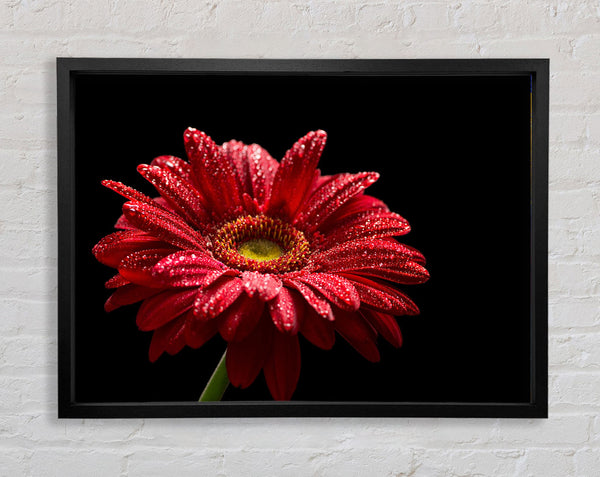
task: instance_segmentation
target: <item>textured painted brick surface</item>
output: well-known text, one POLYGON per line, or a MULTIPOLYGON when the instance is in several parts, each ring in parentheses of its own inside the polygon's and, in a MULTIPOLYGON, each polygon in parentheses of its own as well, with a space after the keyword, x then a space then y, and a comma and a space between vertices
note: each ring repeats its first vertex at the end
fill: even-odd
POLYGON ((145 476, 149 475, 364 476, 600 476, 600 296, 600 5, 597 0, 410 1, 386 0, 264 0, 142 1, 6 0, 0 6, 0 236, 0 476, 145 476), (550 416, 549 420, 397 419, 56 420, 56 264, 56 92, 54 62, 56 56, 314 58, 550 57, 551 63, 549 299, 550 349, 550 416))

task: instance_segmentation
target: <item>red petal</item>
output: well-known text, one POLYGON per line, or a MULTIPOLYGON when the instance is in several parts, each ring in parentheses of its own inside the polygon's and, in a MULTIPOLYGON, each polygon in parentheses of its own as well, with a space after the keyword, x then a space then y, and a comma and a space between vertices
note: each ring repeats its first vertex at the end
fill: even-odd
POLYGON ((280 279, 273 275, 250 271, 246 271, 242 273, 243 287, 247 294, 252 297, 256 294, 261 300, 266 301, 271 300, 277 296, 282 288, 282 283, 280 279))
POLYGON ((208 219, 208 214, 202 203, 202 197, 198 191, 187 181, 165 169, 155 166, 150 166, 142 164, 137 167, 138 172, 154 186, 171 207, 199 229, 203 230, 208 219))
POLYGON ((152 205, 156 205, 153 199, 146 195, 120 182, 111 180, 103 180, 102 185, 116 192, 126 198, 135 201, 152 205))
POLYGON ((196 290, 167 290, 144 301, 137 314, 136 321, 138 328, 143 331, 154 330, 174 319, 192 307, 195 297, 199 292, 196 290))
MULTIPOLYGON (((168 349, 176 352, 181 350, 185 344, 183 339, 185 326, 185 315, 183 315, 178 318, 166 324, 154 331, 149 350, 149 358, 151 362, 155 362, 159 358, 162 353, 168 349)), ((172 352, 171 354, 176 354, 172 352)))
POLYGON ((181 178, 189 182, 191 181, 191 168, 190 164, 178 157, 169 155, 162 155, 164 156, 159 156, 152 160, 151 165, 159 167, 168 170, 172 173, 181 178))
POLYGON ((242 281, 238 278, 227 278, 218 281, 200 291, 194 305, 194 312, 197 317, 202 320, 207 320, 215 318, 231 305, 239 297, 242 292, 242 281))
POLYGON ((333 347, 335 340, 334 324, 320 316, 310 307, 305 307, 305 311, 300 330, 304 337, 314 345, 322 349, 328 350, 333 347))
POLYGON ((128 284, 119 288, 109 297, 104 306, 105 312, 110 312, 122 306, 132 304, 150 297, 161 292, 160 289, 146 287, 133 284, 128 284))
POLYGON ((135 252, 128 255, 121 261, 118 268, 119 274, 127 280, 136 284, 150 287, 159 288, 164 287, 160 281, 153 277, 152 271, 154 266, 162 259, 173 252, 173 249, 150 249, 135 252))
POLYGON ((222 337, 228 342, 235 341, 241 341, 247 338, 257 325, 263 313, 265 305, 264 302, 256 298, 251 298, 243 293, 233 304, 223 312, 219 327, 219 331, 222 337))
POLYGON ((338 222, 343 220, 350 216, 367 211, 376 211, 389 212, 389 209, 384 202, 374 197, 364 194, 360 194, 350 199, 344 204, 328 218, 327 223, 322 226, 326 228, 335 227, 338 222))
POLYGON ((279 401, 290 400, 296 388, 300 373, 301 363, 299 342, 298 337, 280 333, 274 333, 272 350, 265 362, 263 370, 267 384, 273 398, 279 401))
POLYGON ((402 335, 399 327, 394 317, 388 314, 382 313, 372 310, 361 309, 361 314, 383 337, 395 347, 398 348, 402 346, 402 335))
POLYGON ((208 135, 191 127, 184 132, 184 142, 195 179, 201 190, 202 195, 209 199, 210 208, 215 217, 220 217, 229 210, 233 210, 237 206, 242 204, 243 185, 236 172, 235 162, 232 158, 222 154, 221 150, 208 135), (223 191, 228 191, 224 195, 223 191))
POLYGON ((132 230, 137 230, 137 228, 127 221, 126 217, 122 214, 121 215, 113 226, 117 229, 132 230))
POLYGON ((293 278, 285 277, 283 281, 286 285, 299 291, 300 293, 311 307, 321 316, 331 321, 334 319, 331 307, 327 300, 325 299, 321 293, 314 291, 307 285, 293 278))
POLYGON ((155 265, 152 272, 154 278, 166 286, 173 287, 182 287, 203 286, 207 285, 206 275, 213 270, 225 270, 226 268, 222 263, 212 258, 206 253, 202 251, 188 251, 175 252, 166 257, 155 265))
POLYGON ((162 248, 168 246, 165 242, 143 232, 139 231, 128 230, 126 231, 118 231, 108 235, 103 238, 93 247, 92 252, 98 261, 103 264, 114 268, 118 267, 120 262, 128 255, 139 250, 162 248))
POLYGON ((264 364, 267 355, 271 349, 272 337, 274 329, 264 315, 259 324, 249 336, 245 340, 238 342, 230 342, 227 347, 226 360, 227 371, 229 379, 233 386, 244 388, 248 387, 254 381, 264 364))
POLYGON ((302 315, 304 310, 304 299, 298 293, 287 288, 283 287, 278 295, 272 300, 268 302, 268 308, 273 322, 279 331, 283 333, 287 333, 293 335, 297 333, 302 315))
POLYGON ((429 274, 425 268, 414 262, 407 262, 400 268, 391 269, 387 268, 367 267, 356 267, 350 271, 354 274, 360 274, 395 282, 401 284, 420 284, 426 282, 429 278, 429 274))
POLYGON ((338 307, 352 311, 358 309, 360 305, 360 299, 358 294, 352 283, 346 279, 338 275, 323 273, 310 273, 298 277, 298 279, 314 288, 338 307))
POLYGON ((171 244, 184 249, 203 249, 205 243, 203 238, 193 229, 177 216, 159 207, 137 202, 128 202, 123 205, 123 212, 129 222, 138 228, 147 232, 171 244))
POLYGON ((193 310, 189 310, 184 316, 186 317, 186 324, 184 336, 186 344, 192 348, 196 349, 202 346, 216 334, 218 330, 218 320, 214 320, 204 321, 200 320, 193 314, 193 310))
POLYGON ((407 296, 400 291, 387 285, 367 278, 359 275, 343 273, 343 275, 353 283, 359 294, 361 301, 361 306, 365 305, 393 315, 417 315, 419 310, 415 303, 407 296))
POLYGON ((410 226, 406 220, 397 214, 389 212, 373 211, 368 211, 353 215, 339 222, 335 229, 330 232, 324 233, 325 238, 322 244, 324 248, 352 240, 367 238, 379 238, 406 235, 410 230, 410 226))
POLYGON ((295 143, 282 160, 274 176, 272 189, 268 204, 268 212, 276 214, 280 213, 290 219, 294 217, 298 208, 302 204, 310 190, 314 179, 314 174, 326 141, 326 133, 321 130, 310 132, 295 143))
POLYGON ((310 232, 316 230, 333 213, 343 204, 350 199, 363 191, 377 180, 379 175, 373 172, 369 173, 366 172, 357 174, 348 174, 344 173, 336 175, 332 180, 325 183, 315 191, 302 207, 293 223, 297 226, 310 232))
POLYGON ((380 357, 376 342, 376 333, 372 326, 358 313, 354 312, 348 312, 336 309, 335 314, 335 327, 342 337, 360 353, 364 357, 371 362, 375 362, 379 361, 380 357))
POLYGON ((130 283, 130 282, 117 273, 116 275, 112 277, 106 282, 105 283, 105 288, 110 289, 117 288, 121 287, 130 283))
POLYGON ((232 140, 224 143, 221 147, 221 151, 224 158, 234 164, 234 170, 242 187, 242 191, 251 195, 252 195, 252 186, 248 162, 247 159, 247 147, 242 141, 232 140))
POLYGON ((423 255, 415 249, 400 243, 392 239, 375 239, 367 238, 342 243, 314 256, 314 262, 319 264, 324 271, 340 271, 356 269, 384 267, 391 269, 395 268, 403 269, 406 263, 423 261, 423 255))
POLYGON ((252 188, 252 194, 259 204, 263 205, 270 194, 274 176, 275 176, 279 166, 278 162, 270 156, 268 152, 257 144, 248 145, 247 154, 247 159, 252 188))

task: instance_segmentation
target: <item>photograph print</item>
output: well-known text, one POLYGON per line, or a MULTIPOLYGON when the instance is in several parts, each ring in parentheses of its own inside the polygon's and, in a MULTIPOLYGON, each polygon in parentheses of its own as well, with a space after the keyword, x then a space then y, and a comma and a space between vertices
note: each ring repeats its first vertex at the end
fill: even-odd
POLYGON ((473 73, 474 67, 452 70, 450 63, 284 61, 59 59, 59 179, 61 210, 61 304, 59 322, 61 417, 309 416, 542 416, 545 412, 542 343, 545 316, 532 293, 536 249, 534 241, 533 131, 534 109, 534 73, 544 67, 533 61, 531 71, 508 63, 499 65, 515 73, 473 73))

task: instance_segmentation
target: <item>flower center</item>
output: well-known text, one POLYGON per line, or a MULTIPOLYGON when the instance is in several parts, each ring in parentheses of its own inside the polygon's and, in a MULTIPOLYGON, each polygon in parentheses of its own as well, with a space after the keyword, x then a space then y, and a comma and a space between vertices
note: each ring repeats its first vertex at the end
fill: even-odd
POLYGON ((238 248, 238 252, 247 258, 259 261, 266 261, 275 259, 281 256, 283 252, 280 246, 276 243, 269 240, 258 238, 260 239, 251 239, 241 244, 238 248))
POLYGON ((217 232, 214 237, 214 254, 222 261, 235 268, 262 272, 283 273, 299 269, 305 264, 310 252, 309 244, 303 234, 292 226, 280 220, 264 216, 245 216, 224 224, 217 232))

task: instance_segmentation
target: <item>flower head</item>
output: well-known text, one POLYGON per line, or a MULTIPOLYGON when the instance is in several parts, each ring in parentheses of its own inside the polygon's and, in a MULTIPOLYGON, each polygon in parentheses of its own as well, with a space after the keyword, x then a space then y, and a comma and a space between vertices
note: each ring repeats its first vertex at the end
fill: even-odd
POLYGON ((380 177, 375 172, 322 176, 317 167, 326 139, 325 131, 310 132, 295 143, 279 163, 257 144, 247 145, 234 140, 219 146, 204 133, 189 127, 183 135, 189 162, 173 156, 161 156, 137 169, 161 195, 154 199, 119 182, 107 180, 102 183, 128 199, 115 226, 119 230, 103 238, 92 250, 98 261, 119 271, 105 286, 115 290, 105 304, 106 311, 141 301, 136 321, 140 330, 154 331, 148 357, 155 362, 163 352, 175 354, 186 345, 197 349, 218 333, 227 343, 226 370, 231 384, 243 388, 249 386, 262 370, 273 399, 290 400, 300 375, 299 332, 314 345, 326 350, 334 346, 336 332, 372 363, 380 359, 376 341, 378 334, 398 348, 403 340, 394 316, 418 314, 418 307, 390 282, 406 285, 425 282, 429 277, 422 253, 393 239, 409 232, 409 223, 379 200, 363 192, 380 177))

